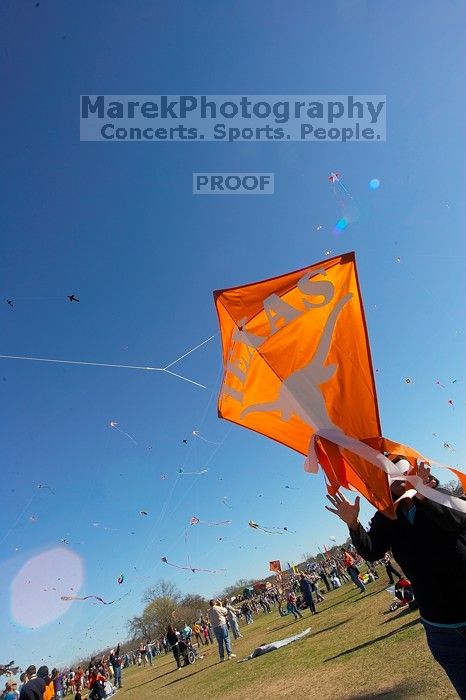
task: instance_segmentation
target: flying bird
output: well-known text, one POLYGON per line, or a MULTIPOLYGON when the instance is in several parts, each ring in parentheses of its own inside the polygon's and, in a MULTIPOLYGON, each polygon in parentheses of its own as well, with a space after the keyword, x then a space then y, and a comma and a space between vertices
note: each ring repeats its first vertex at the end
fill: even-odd
POLYGON ((81 301, 73 294, 69 295, 67 295, 67 298, 72 302, 74 301, 79 303, 81 301))

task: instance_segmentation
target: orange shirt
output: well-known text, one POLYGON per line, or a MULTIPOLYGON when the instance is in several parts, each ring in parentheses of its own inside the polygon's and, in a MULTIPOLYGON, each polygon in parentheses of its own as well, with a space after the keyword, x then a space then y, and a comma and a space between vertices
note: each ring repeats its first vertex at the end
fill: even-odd
POLYGON ((52 700, 53 697, 54 699, 55 694, 55 690, 54 685, 52 681, 50 681, 45 687, 43 694, 43 700, 52 700))
POLYGON ((347 552, 345 552, 344 557, 344 564, 346 568, 348 568, 354 565, 354 559, 351 554, 350 554, 347 552))

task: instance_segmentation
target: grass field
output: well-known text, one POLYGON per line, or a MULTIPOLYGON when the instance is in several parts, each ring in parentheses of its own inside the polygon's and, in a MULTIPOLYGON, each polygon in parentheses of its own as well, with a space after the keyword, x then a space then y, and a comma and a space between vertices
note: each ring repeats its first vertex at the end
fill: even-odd
POLYGON ((147 700, 155 698, 219 698, 231 700, 259 700, 267 698, 288 698, 296 695, 307 698, 314 696, 320 700, 416 699, 454 700, 458 697, 451 687, 443 671, 434 661, 428 651, 422 626, 418 620, 418 613, 409 611, 386 613, 392 597, 385 591, 386 577, 383 573, 381 578, 367 587, 367 594, 361 595, 351 583, 327 594, 324 602, 318 605, 319 615, 311 616, 308 610, 297 623, 291 616, 280 617, 277 611, 257 617, 252 625, 240 625, 243 638, 232 644, 238 659, 220 664, 216 645, 202 648, 208 656, 177 672, 172 654, 156 658, 153 667, 125 669, 123 673, 124 688, 118 692, 118 700, 147 700), (248 655, 256 646, 293 635, 311 626, 309 636, 284 648, 241 664, 235 661, 248 655))

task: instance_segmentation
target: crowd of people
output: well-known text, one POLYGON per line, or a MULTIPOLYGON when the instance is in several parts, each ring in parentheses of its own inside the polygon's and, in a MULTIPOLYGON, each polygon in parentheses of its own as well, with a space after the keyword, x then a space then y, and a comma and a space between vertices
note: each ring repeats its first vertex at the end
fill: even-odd
POLYGON ((178 627, 173 624, 168 625, 164 635, 158 639, 141 641, 136 648, 120 653, 120 645, 98 658, 92 658, 87 667, 80 665, 65 671, 54 668, 50 673, 48 667, 42 666, 37 670, 32 664, 20 677, 20 685, 10 678, 7 682, 1 700, 60 700, 70 694, 77 700, 103 700, 114 694, 122 685, 122 670, 131 666, 152 666, 158 656, 172 653, 178 670, 205 655, 207 647, 217 642, 220 662, 235 658, 231 642, 242 637, 241 626, 253 624, 257 616, 276 612, 281 616, 293 616, 295 620, 302 619, 308 609, 311 615, 319 614, 318 606, 328 594, 346 584, 353 584, 364 594, 367 584, 379 578, 381 567, 385 567, 388 584, 393 583, 395 574, 405 597, 405 576, 393 564, 389 552, 376 562, 364 561, 352 544, 340 549, 335 548, 323 561, 311 561, 277 578, 276 583, 265 582, 252 589, 247 589, 227 600, 211 599, 208 610, 188 625, 184 620, 178 627), (365 564, 366 573, 360 573, 361 564, 365 564))
MULTIPOLYGON (((235 658, 230 641, 242 638, 241 625, 251 625, 259 614, 269 614, 276 610, 280 616, 292 615, 296 620, 301 618, 307 608, 313 614, 317 614, 316 606, 325 599, 326 594, 348 582, 365 585, 360 574, 355 578, 349 570, 348 561, 356 570, 356 560, 362 561, 354 550, 347 549, 321 563, 309 562, 299 571, 291 572, 274 584, 267 583, 260 589, 242 593, 223 602, 219 599, 211 599, 209 609, 189 624, 183 621, 178 630, 174 624, 168 626, 164 635, 158 639, 141 641, 135 649, 120 653, 120 645, 98 658, 92 658, 87 666, 82 664, 65 670, 53 669, 49 672, 47 665, 37 668, 32 664, 20 676, 19 683, 12 678, 8 679, 0 700, 59 700, 71 694, 75 700, 103 700, 114 694, 122 685, 122 670, 131 666, 152 666, 158 656, 172 653, 178 669, 206 653, 204 649, 217 642, 220 661, 235 658)), ((392 566, 388 556, 384 561, 390 582, 393 574, 402 575, 392 566)), ((367 576, 378 577, 374 565, 370 564, 367 576)))

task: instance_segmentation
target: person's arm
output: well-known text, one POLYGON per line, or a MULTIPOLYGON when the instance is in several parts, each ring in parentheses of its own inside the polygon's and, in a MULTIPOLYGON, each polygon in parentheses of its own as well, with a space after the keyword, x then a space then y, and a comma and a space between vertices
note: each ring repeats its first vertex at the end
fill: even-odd
POLYGON ((325 506, 327 510, 335 514, 344 522, 348 525, 351 538, 356 549, 361 556, 369 561, 374 561, 382 557, 391 546, 389 526, 389 521, 384 516, 377 512, 371 522, 370 530, 367 532, 359 522, 360 498, 361 497, 357 496, 353 505, 341 494, 338 491, 333 497, 328 495, 327 497, 334 507, 325 506))

